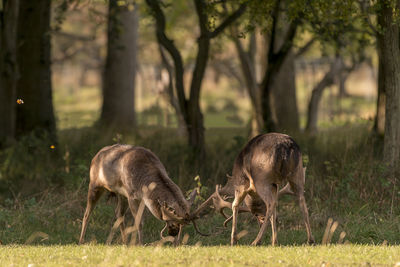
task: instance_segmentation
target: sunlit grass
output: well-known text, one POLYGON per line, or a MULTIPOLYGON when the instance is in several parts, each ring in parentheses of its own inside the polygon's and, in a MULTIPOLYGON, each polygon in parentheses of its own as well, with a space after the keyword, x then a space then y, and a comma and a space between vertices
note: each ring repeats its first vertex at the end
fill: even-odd
POLYGON ((375 265, 400 266, 400 246, 335 245, 310 247, 306 246, 269 247, 254 247, 242 246, 230 247, 226 246, 206 247, 194 247, 190 246, 172 247, 136 247, 93 245, 75 246, 77 245, 59 246, 3 246, 0 252, 0 261, 3 266, 132 266, 344 266, 364 265, 368 266, 375 265))
POLYGON ((57 120, 57 129, 76 128, 91 126, 100 116, 101 102, 101 91, 97 88, 91 87, 89 88, 83 88, 74 91, 62 90, 55 90, 54 95, 54 107, 57 120))
MULTIPOLYGON (((201 104, 206 128, 215 127, 242 127, 246 125, 251 115, 250 103, 244 88, 242 93, 231 89, 224 81, 217 87, 212 83, 206 82, 202 93, 201 104), (234 110, 223 109, 227 104, 232 102, 235 106, 234 110), (214 113, 210 111, 210 107, 214 109, 214 113)), ((359 81, 352 79, 347 84, 348 91, 352 96, 340 99, 336 96, 339 89, 335 86, 328 88, 324 91, 323 98, 320 104, 319 117, 319 126, 325 128, 362 119, 368 119, 373 118, 375 111, 375 94, 361 95, 359 88, 359 81)), ((77 128, 91 126, 99 119, 101 107, 101 90, 96 87, 85 87, 73 91, 58 87, 54 92, 54 103, 58 129, 77 128)), ((135 100, 139 125, 167 126, 172 127, 177 127, 174 111, 161 96, 153 93, 144 92, 135 100), (158 114, 152 112, 146 119, 144 114, 155 107, 160 110, 158 114), (165 119, 168 112, 170 123, 166 123, 165 119)), ((312 87, 301 74, 297 79, 297 101, 301 126, 305 127, 308 103, 310 99, 312 87)))

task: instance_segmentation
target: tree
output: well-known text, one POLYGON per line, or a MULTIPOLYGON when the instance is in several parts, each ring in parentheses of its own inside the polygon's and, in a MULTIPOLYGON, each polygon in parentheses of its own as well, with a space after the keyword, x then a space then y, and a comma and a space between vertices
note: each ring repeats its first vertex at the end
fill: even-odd
POLYGON ((113 128, 120 129, 128 129, 135 126, 136 122, 134 104, 135 80, 137 65, 138 16, 136 6, 129 1, 122 2, 114 0, 109 0, 108 26, 107 35, 108 40, 107 47, 107 57, 104 71, 103 90, 103 103, 100 121, 102 125, 113 128))
POLYGON ((281 9, 281 1, 277 0, 274 5, 271 16, 272 23, 267 56, 267 66, 260 86, 261 90, 262 116, 264 123, 264 128, 268 131, 275 131, 277 127, 272 115, 271 98, 271 92, 273 87, 276 83, 278 74, 283 64, 290 52, 293 45, 294 38, 300 21, 296 18, 290 21, 287 27, 287 29, 280 42, 277 41, 277 36, 279 19, 282 18, 280 13, 281 9))
MULTIPOLYGON (((378 91, 376 108, 376 112, 373 130, 374 128, 375 133, 382 135, 384 134, 385 124, 385 115, 386 97, 384 89, 385 89, 384 74, 384 65, 383 58, 379 56, 378 62, 379 60, 378 71, 378 91)), ((380 47, 383 45, 377 45, 380 47)))
POLYGON ((233 38, 240 60, 248 91, 253 107, 252 131, 251 136, 263 131, 290 130, 288 131, 298 130, 299 124, 296 96, 293 48, 297 29, 301 22, 295 14, 298 10, 296 8, 291 10, 289 1, 276 0, 268 2, 248 2, 250 7, 249 18, 250 29, 257 27, 269 31, 265 38, 267 47, 263 48, 266 52, 263 56, 265 64, 260 84, 254 74, 255 67, 254 62, 251 57, 255 52, 250 50, 254 48, 250 37, 249 48, 247 52, 237 37, 238 29, 234 30, 233 38), (290 18, 289 13, 293 13, 290 18))
POLYGON ((17 97, 22 99, 25 103, 17 106, 16 134, 19 136, 24 135, 33 131, 45 131, 50 133, 50 138, 55 142, 55 133, 56 127, 53 109, 52 98, 51 65, 50 20, 51 0, 41 0, 35 1, 25 0, 21 0, 20 5, 18 25, 18 39, 17 60, 20 73, 19 79, 17 83, 17 97))
POLYGON ((160 81, 162 84, 162 94, 171 105, 175 111, 176 117, 177 119, 178 131, 177 131, 179 135, 184 135, 186 130, 185 125, 185 121, 182 113, 180 109, 179 102, 175 93, 174 92, 174 87, 173 68, 167 58, 164 51, 163 47, 159 43, 159 48, 162 65, 168 75, 168 81, 164 82, 162 78, 162 70, 161 68, 160 81))
POLYGON ((311 98, 308 105, 306 131, 309 133, 314 133, 317 131, 317 127, 319 108, 319 104, 322 98, 323 92, 326 88, 334 84, 335 82, 335 78, 341 70, 340 61, 337 55, 332 63, 329 70, 313 89, 312 92, 311 98))
POLYGON ((17 59, 17 31, 19 8, 19 0, 2 0, 2 4, 3 10, 0 10, 0 147, 8 145, 15 135, 16 101, 16 84, 18 76, 17 59))
POLYGON ((382 30, 378 35, 378 51, 380 60, 382 60, 384 67, 379 74, 382 75, 383 83, 383 89, 386 95, 385 120, 384 151, 384 159, 390 168, 392 174, 400 172, 400 74, 400 36, 399 25, 397 21, 400 8, 400 0, 393 1, 387 0, 378 0, 379 10, 377 15, 378 22, 382 30))
POLYGON ((288 16, 289 10, 289 1, 276 0, 269 2, 248 2, 250 9, 246 18, 240 22, 246 26, 241 28, 239 23, 231 27, 231 31, 230 36, 235 45, 246 87, 252 106, 251 136, 254 136, 264 131, 296 131, 299 127, 299 122, 296 95, 293 46, 295 35, 295 29, 301 21, 292 21, 288 16), (255 28, 261 29, 264 33, 266 30, 264 46, 257 50, 256 39, 254 32, 255 28), (256 54, 263 58, 262 67, 263 77, 261 77, 262 82, 258 82, 257 71, 256 54), (243 32, 250 32, 250 37, 247 43, 247 48, 242 40, 243 32))
POLYGON ((255 61, 256 47, 256 36, 254 32, 250 34, 247 51, 245 48, 241 40, 240 40, 237 28, 233 27, 231 29, 231 37, 235 45, 236 51, 237 51, 243 76, 245 81, 246 87, 252 106, 252 113, 251 122, 250 137, 254 137, 262 132, 264 127, 263 122, 262 116, 259 85, 257 80, 256 73, 256 65, 255 61))
POLYGON ((276 126, 277 130, 285 132, 295 132, 299 130, 300 125, 299 120, 299 116, 296 93, 296 86, 295 79, 296 75, 295 70, 295 55, 292 48, 283 62, 281 67, 278 72, 276 79, 271 91, 271 98, 273 117, 276 118, 276 126))
POLYGON ((210 42, 213 38, 217 37, 229 25, 244 13, 245 9, 244 3, 230 15, 213 30, 209 28, 209 18, 207 12, 208 5, 205 0, 194 0, 195 9, 198 20, 200 32, 197 42, 197 53, 195 60, 189 92, 188 99, 185 94, 184 73, 184 68, 181 54, 172 40, 167 37, 166 32, 166 19, 163 11, 161 7, 162 1, 156 0, 145 0, 149 7, 156 22, 156 32, 157 40, 168 53, 172 59, 175 73, 175 87, 176 93, 179 103, 180 111, 182 112, 188 135, 188 143, 193 149, 201 155, 204 154, 204 128, 203 115, 200 108, 200 94, 202 82, 209 56, 210 42))

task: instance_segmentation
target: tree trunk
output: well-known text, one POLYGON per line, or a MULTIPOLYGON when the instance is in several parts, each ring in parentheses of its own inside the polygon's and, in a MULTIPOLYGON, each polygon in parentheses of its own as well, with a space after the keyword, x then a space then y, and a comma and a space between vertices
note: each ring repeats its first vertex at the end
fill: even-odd
POLYGON ((295 132, 299 130, 299 116, 298 111, 296 94, 295 75, 294 56, 291 51, 287 56, 277 74, 277 76, 271 92, 272 93, 272 97, 271 101, 273 106, 272 110, 277 123, 276 127, 279 131, 286 132, 295 132))
POLYGON ((247 52, 244 49, 239 37, 237 37, 237 32, 232 29, 231 32, 232 38, 236 48, 239 58, 243 76, 244 76, 247 91, 252 105, 251 128, 250 133, 250 137, 254 137, 262 132, 263 128, 262 112, 260 98, 260 93, 259 88, 257 82, 254 59, 255 50, 256 50, 255 44, 256 42, 254 32, 250 38, 249 49, 247 52))
POLYGON ((172 41, 165 35, 166 25, 166 21, 165 16, 161 8, 159 1, 155 0, 146 0, 147 5, 151 8, 154 17, 156 21, 156 33, 158 41, 169 53, 174 63, 175 73, 175 87, 180 108, 186 123, 188 135, 188 143, 194 150, 200 160, 204 155, 204 147, 205 143, 204 136, 204 127, 203 116, 200 107, 200 94, 201 86, 207 64, 209 53, 210 40, 218 35, 229 25, 244 13, 246 6, 243 4, 234 12, 230 15, 217 27, 213 31, 209 31, 208 27, 209 23, 207 15, 207 3, 203 0, 194 0, 197 16, 199 20, 200 35, 198 39, 198 50, 190 88, 190 95, 188 100, 185 95, 183 76, 184 74, 183 61, 180 52, 172 41))
MULTIPOLYGON (((177 121, 178 131, 178 135, 180 136, 187 135, 187 129, 185 120, 179 105, 179 101, 175 95, 174 92, 174 87, 173 80, 174 82, 173 68, 169 62, 164 52, 163 48, 160 43, 159 45, 159 49, 163 67, 164 67, 168 74, 168 82, 165 82, 162 89, 167 99, 167 100, 171 105, 175 111, 177 121)), ((161 80, 163 80, 163 76, 161 71, 161 80)))
POLYGON ((207 27, 201 13, 204 12, 203 7, 203 3, 199 4, 196 0, 196 9, 199 17, 199 21, 201 30, 201 35, 198 40, 198 50, 190 88, 189 109, 189 113, 187 117, 188 137, 189 145, 202 155, 205 151, 204 148, 205 144, 204 133, 204 124, 203 115, 200 108, 200 93, 202 82, 205 72, 209 55, 210 37, 204 35, 209 32, 205 28, 207 27))
POLYGON ((19 0, 11 0, 5 1, 1 0, 3 3, 3 9, 0 13, 0 148, 9 145, 13 139, 15 135, 16 107, 16 85, 18 76, 17 57, 17 32, 19 8, 19 0))
MULTIPOLYGON (((378 14, 378 21, 383 30, 383 32, 377 37, 380 39, 377 44, 380 44, 379 51, 379 56, 384 66, 383 70, 384 90, 386 94, 385 123, 384 150, 384 160, 390 168, 390 173, 394 174, 400 171, 400 87, 400 52, 399 27, 396 22, 395 24, 393 11, 389 1, 381 0, 381 9, 378 14)), ((400 7, 400 0, 396 1, 397 7, 397 11, 400 7)))
POLYGON ((322 80, 316 85, 312 91, 312 94, 308 107, 307 117, 306 132, 313 134, 317 132, 317 127, 319 107, 319 104, 322 98, 323 92, 327 87, 333 85, 334 83, 334 79, 336 70, 335 67, 335 63, 333 63, 330 70, 326 73, 322 80))
POLYGON ((35 1, 27 0, 21 0, 18 27, 18 41, 17 60, 20 73, 20 78, 17 83, 17 97, 23 100, 24 104, 17 106, 16 134, 20 136, 35 130, 50 132, 50 138, 55 142, 55 132, 56 128, 52 100, 51 63, 50 20, 51 4, 51 0, 39 0, 35 1))
MULTIPOLYGON (((378 62, 379 60, 378 71, 378 92, 376 110, 376 114, 373 128, 375 132, 376 133, 380 135, 384 135, 385 123, 385 115, 386 97, 385 93, 384 70, 384 65, 383 58, 379 57, 378 62)), ((379 50, 381 46, 380 42, 382 38, 378 38, 378 48, 379 50)))
MULTIPOLYGON (((260 86, 261 88, 261 100, 263 123, 266 131, 276 131, 277 127, 275 119, 273 117, 273 110, 271 104, 272 92, 274 85, 278 84, 278 75, 285 61, 290 53, 297 30, 297 28, 300 22, 297 20, 291 21, 285 29, 285 33, 283 34, 279 27, 280 24, 279 19, 285 18, 285 14, 282 14, 282 5, 285 4, 280 1, 276 1, 274 9, 272 13, 272 26, 269 38, 269 44, 267 58, 267 64, 263 79, 260 86)), ((286 24, 288 20, 284 20, 286 24)))
POLYGON ((107 55, 104 73, 103 88, 103 103, 100 121, 103 126, 121 130, 129 130, 136 125, 134 100, 137 57, 138 22, 137 7, 129 1, 121 5, 117 0, 109 0, 108 28, 107 33, 108 40, 107 47, 107 55))

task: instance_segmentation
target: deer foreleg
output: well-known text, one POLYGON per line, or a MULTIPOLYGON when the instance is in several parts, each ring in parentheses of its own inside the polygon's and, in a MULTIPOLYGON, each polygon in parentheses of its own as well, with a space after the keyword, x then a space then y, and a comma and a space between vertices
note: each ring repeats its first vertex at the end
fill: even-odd
POLYGON ((239 206, 244 199, 247 193, 245 190, 236 190, 235 193, 235 198, 232 204, 232 208, 233 212, 232 217, 232 224, 231 241, 231 245, 232 245, 236 244, 237 240, 237 221, 239 209, 239 206))
POLYGON ((104 191, 102 188, 97 188, 89 185, 88 195, 87 200, 87 205, 84 216, 82 222, 82 228, 80 237, 79 242, 80 245, 84 242, 84 238, 86 231, 89 217, 97 202, 99 198, 100 198, 104 191))
MULTIPOLYGON (((134 225, 135 229, 137 234, 138 240, 138 244, 143 244, 142 225, 142 219, 144 208, 144 202, 142 201, 140 202, 132 198, 129 198, 128 201, 129 207, 134 218, 134 225)), ((131 240, 131 244, 135 244, 136 242, 136 234, 134 237, 132 234, 131 240)))

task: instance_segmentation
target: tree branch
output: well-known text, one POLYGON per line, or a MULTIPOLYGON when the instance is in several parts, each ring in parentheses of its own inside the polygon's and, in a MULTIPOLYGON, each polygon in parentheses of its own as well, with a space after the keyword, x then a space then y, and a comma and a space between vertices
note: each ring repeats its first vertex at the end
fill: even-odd
POLYGON ((292 21, 286 34, 286 36, 282 44, 282 45, 277 53, 274 53, 274 57, 276 61, 283 61, 286 57, 293 45, 293 41, 296 34, 298 23, 299 25, 299 21, 297 19, 293 21, 292 21))
POLYGON ((224 31, 227 26, 228 26, 241 16, 245 11, 247 6, 244 2, 243 4, 240 5, 238 9, 229 16, 213 31, 209 33, 209 38, 211 39, 217 36, 222 32, 224 31))
POLYGON ((274 57, 275 43, 275 39, 277 28, 278 21, 279 15, 280 0, 277 0, 272 15, 272 27, 270 37, 270 39, 268 51, 268 60, 274 57))
POLYGON ((175 69, 175 85, 179 102, 180 108, 184 117, 186 117, 187 113, 187 100, 185 96, 183 74, 184 74, 183 61, 180 53, 174 44, 173 41, 168 38, 165 33, 166 23, 165 17, 158 0, 146 0, 147 5, 149 6, 153 13, 153 17, 155 18, 156 22, 156 35, 159 43, 167 50, 171 57, 174 63, 175 69))
POLYGON ((315 43, 316 39, 317 38, 313 38, 309 40, 304 46, 299 48, 299 49, 295 55, 295 57, 299 57, 303 55, 304 53, 308 51, 311 46, 315 43))
POLYGON ((367 11, 367 10, 370 6, 369 1, 363 0, 358 0, 360 8, 361 9, 365 16, 364 19, 364 21, 369 27, 375 35, 379 34, 379 32, 375 26, 373 24, 370 19, 370 17, 367 11))

